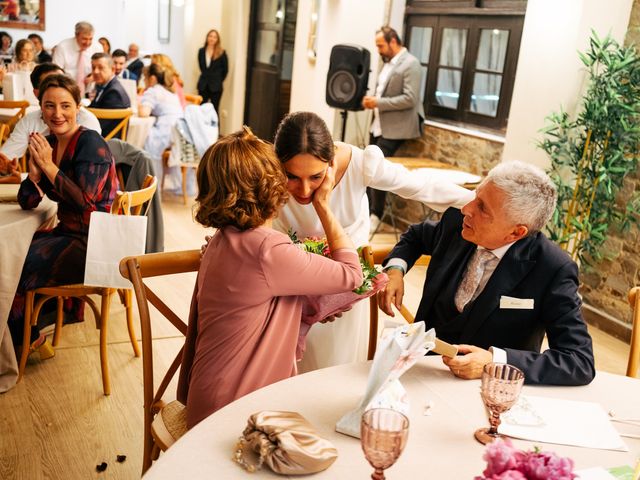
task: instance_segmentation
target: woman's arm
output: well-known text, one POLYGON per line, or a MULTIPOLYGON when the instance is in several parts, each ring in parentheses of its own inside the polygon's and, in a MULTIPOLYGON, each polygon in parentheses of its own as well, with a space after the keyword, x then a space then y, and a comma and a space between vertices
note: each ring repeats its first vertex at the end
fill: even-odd
POLYGON ((432 209, 441 212, 450 207, 460 208, 466 204, 474 198, 475 193, 449 181, 433 178, 427 170, 408 170, 403 166, 386 160, 378 146, 368 146, 363 153, 362 168, 364 175, 364 185, 370 187, 384 191, 392 192, 404 198, 421 202, 427 205, 432 209))
POLYGON ((222 54, 221 57, 221 76, 222 82, 225 80, 228 74, 228 58, 225 50, 222 54))

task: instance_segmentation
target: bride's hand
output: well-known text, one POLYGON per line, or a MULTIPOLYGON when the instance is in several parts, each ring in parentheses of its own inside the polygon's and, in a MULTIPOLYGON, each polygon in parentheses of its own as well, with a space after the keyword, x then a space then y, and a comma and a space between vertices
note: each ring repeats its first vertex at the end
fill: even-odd
POLYGON ((328 207, 329 202, 331 193, 335 185, 335 171, 333 166, 328 166, 325 176, 320 186, 316 189, 314 193, 312 202, 315 208, 322 207, 328 207))

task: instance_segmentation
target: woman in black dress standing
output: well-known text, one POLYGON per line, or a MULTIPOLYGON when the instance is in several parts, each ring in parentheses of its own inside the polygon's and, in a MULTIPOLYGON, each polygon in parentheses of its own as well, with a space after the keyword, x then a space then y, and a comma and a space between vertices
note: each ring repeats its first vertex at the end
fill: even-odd
POLYGON ((204 46, 198 50, 198 61, 201 72, 198 82, 197 87, 199 95, 203 97, 203 102, 211 101, 217 113, 219 113, 219 105, 223 90, 223 84, 228 72, 228 61, 226 53, 222 48, 218 31, 212 28, 207 34, 204 46))

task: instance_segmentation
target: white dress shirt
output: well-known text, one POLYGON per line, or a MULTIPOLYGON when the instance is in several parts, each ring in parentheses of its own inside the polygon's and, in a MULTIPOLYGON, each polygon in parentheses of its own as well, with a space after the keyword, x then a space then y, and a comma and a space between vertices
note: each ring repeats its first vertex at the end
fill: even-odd
MULTIPOLYGON (((375 98, 381 98, 387 84, 390 74, 394 67, 398 62, 401 56, 407 51, 405 47, 402 47, 400 51, 388 62, 385 63, 380 71, 378 76, 375 94, 375 98)), ((380 137, 382 134, 378 108, 374 108, 373 119, 371 127, 371 132, 374 137, 380 137)))
MULTIPOLYGON (((80 50, 75 37, 62 40, 56 47, 51 61, 64 69, 67 75, 75 80, 77 77, 77 67, 80 50)), ((85 72, 85 76, 91 74, 91 56, 95 53, 102 52, 104 48, 98 43, 93 43, 90 47, 83 51, 83 61, 85 72)))
MULTIPOLYGON (((10 159, 17 158, 21 158, 25 153, 27 149, 29 140, 29 134, 33 132, 38 132, 47 136, 50 132, 48 127, 43 120, 41 110, 37 109, 26 114, 23 118, 19 120, 7 141, 0 147, 0 151, 10 159)), ((77 123, 89 129, 94 130, 101 134, 101 127, 98 120, 95 115, 84 108, 80 108, 77 118, 77 123)))

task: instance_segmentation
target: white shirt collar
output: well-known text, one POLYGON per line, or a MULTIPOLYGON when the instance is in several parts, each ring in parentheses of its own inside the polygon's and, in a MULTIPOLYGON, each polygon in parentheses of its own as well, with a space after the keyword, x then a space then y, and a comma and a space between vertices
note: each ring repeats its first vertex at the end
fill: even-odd
POLYGON ((509 249, 515 242, 512 242, 492 250, 489 250, 481 246, 476 247, 479 250, 487 250, 494 254, 500 261, 502 259, 509 249))
POLYGON ((402 47, 398 53, 388 62, 389 64, 393 65, 397 64, 401 56, 407 51, 406 47, 402 47))

